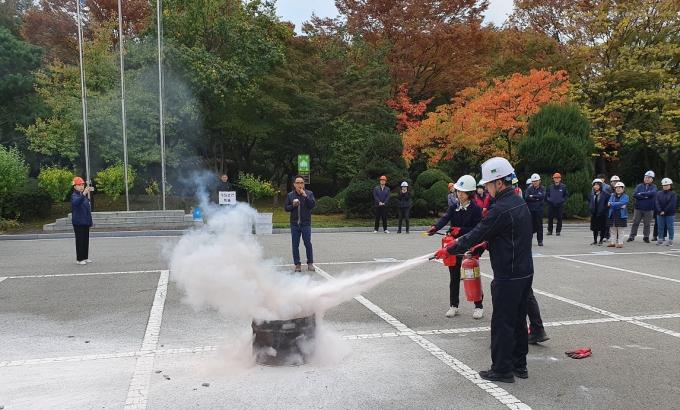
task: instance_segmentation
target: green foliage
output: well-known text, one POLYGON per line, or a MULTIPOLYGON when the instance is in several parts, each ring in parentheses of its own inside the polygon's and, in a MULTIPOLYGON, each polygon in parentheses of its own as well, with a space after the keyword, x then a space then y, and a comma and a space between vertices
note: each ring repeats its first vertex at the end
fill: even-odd
POLYGON ((316 204, 312 211, 313 214, 325 215, 342 213, 340 203, 337 199, 327 196, 316 199, 316 204))
POLYGON ((31 178, 25 183, 16 187, 12 190, 2 206, 2 217, 22 221, 28 221, 34 219, 41 219, 47 217, 51 211, 52 199, 49 193, 39 187, 36 179, 31 178))
POLYGON ((72 181, 75 176, 74 172, 67 168, 62 168, 56 165, 51 167, 42 167, 38 179, 38 186, 48 192, 54 203, 63 203, 67 198, 72 186, 72 181))
MULTIPOLYGON (((115 202, 119 196, 125 192, 125 168, 121 161, 118 163, 98 172, 97 173, 95 179, 97 189, 99 190, 108 196, 111 202, 115 202)), ((128 164, 128 188, 131 189, 133 187, 136 173, 133 167, 128 164)))
POLYGON ((18 221, 11 219, 6 219, 0 218, 0 233, 4 232, 10 229, 14 229, 20 227, 21 225, 18 221))
POLYGON ((429 169, 422 172, 416 179, 415 184, 419 189, 426 190, 432 187, 436 183, 440 181, 444 181, 448 185, 449 182, 452 182, 450 176, 441 171, 437 169, 429 169))
POLYGON ((374 213, 374 205, 373 190, 377 184, 372 181, 365 180, 363 181, 355 181, 351 182, 345 191, 345 213, 348 217, 371 218, 374 213))
POLYGON ((345 204, 347 189, 345 188, 336 194, 335 198, 338 202, 339 209, 344 213, 346 208, 345 204))
MULTIPOLYGON (((564 216, 568 218, 576 216, 585 217, 589 215, 587 206, 592 185, 591 186, 594 172, 594 166, 588 161, 579 171, 563 174, 562 183, 566 185, 569 191, 570 196, 564 206, 564 216)), ((552 175, 549 180, 553 184, 552 175)))
POLYGON ((544 107, 536 114, 530 118, 527 137, 520 142, 518 151, 526 166, 526 173, 559 171, 565 173, 579 170, 594 151, 594 143, 590 136, 590 124, 588 119, 582 114, 577 106, 571 105, 552 105, 544 107))
POLYGON ((23 155, 15 148, 6 149, 4 146, 0 145, 0 213, 2 213, 4 204, 15 189, 25 184, 28 176, 29 166, 25 163, 23 155))
MULTIPOLYGON (((273 196, 277 191, 269 181, 263 181, 262 179, 251 174, 240 171, 239 173, 238 180, 235 185, 245 190, 250 198, 258 199, 259 198, 273 196)), ((250 201, 251 205, 252 201, 250 201)))
POLYGON ((422 193, 421 198, 426 200, 428 212, 430 211, 436 213, 446 211, 448 204, 448 195, 450 192, 448 188, 448 182, 442 181, 440 180, 432 185, 431 187, 422 193))
POLYGON ((411 214, 409 214, 413 217, 426 217, 428 214, 428 205, 426 200, 421 198, 416 200, 415 200, 411 209, 411 214))
POLYGON ((584 201, 580 195, 573 195, 575 196, 570 196, 564 205, 563 211, 563 215, 565 218, 580 217, 586 217, 589 215, 588 202, 584 201))

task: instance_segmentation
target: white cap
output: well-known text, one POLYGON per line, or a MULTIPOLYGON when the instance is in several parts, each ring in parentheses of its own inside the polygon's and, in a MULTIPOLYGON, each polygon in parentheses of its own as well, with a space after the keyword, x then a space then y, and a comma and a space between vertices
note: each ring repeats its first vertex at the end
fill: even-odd
POLYGON ((401 183, 401 187, 408 187, 408 183, 405 181, 401 183))
POLYGON ((458 180, 454 185, 455 189, 460 191, 467 192, 476 191, 476 181, 472 176, 468 175, 464 175, 458 179, 458 180))
POLYGON ((625 184, 621 182, 617 182, 615 185, 615 187, 620 187, 625 188, 625 184))
POLYGON ((663 180, 662 178, 661 184, 662 186, 667 185, 672 185, 673 183, 673 181, 669 178, 664 178, 663 180))
POLYGON ((644 175, 645 177, 649 177, 653 178, 655 177, 655 173, 654 172, 650 170, 651 171, 647 171, 644 175))
POLYGON ((482 165, 482 174, 481 181, 485 183, 509 176, 514 172, 514 168, 512 166, 509 161, 504 158, 500 157, 495 157, 485 161, 482 165))
POLYGON ((529 179, 527 179, 526 182, 527 185, 531 184, 532 182, 531 178, 529 179))
POLYGON ((616 181, 620 181, 620 178, 616 175, 615 175, 611 177, 610 182, 614 183, 612 182, 616 181))
POLYGON ((541 179, 540 175, 536 173, 532 174, 530 179, 531 179, 532 183, 534 181, 540 181, 541 179))
POLYGON ((595 185, 594 184, 596 183, 603 184, 603 181, 601 179, 597 178, 593 180, 591 184, 595 185))

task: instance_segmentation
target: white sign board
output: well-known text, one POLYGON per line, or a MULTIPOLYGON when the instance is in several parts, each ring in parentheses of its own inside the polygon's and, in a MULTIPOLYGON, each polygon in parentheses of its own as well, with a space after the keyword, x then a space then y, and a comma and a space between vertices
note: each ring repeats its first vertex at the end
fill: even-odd
POLYGON ((235 205, 236 203, 236 192, 232 191, 219 191, 219 204, 222 205, 235 205))

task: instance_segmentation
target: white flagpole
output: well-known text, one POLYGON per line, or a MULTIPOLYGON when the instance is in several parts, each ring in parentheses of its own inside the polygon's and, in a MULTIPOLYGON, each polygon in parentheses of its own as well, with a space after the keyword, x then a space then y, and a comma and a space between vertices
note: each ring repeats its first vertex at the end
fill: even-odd
POLYGON ((163 210, 166 210, 166 180, 165 157, 165 142, 164 123, 163 94, 162 59, 162 4, 161 0, 156 0, 157 4, 157 30, 158 68, 159 100, 160 137, 161 153, 161 185, 163 210))
POLYGON ((83 121, 84 146, 86 181, 87 185, 91 185, 89 154, 89 145, 87 127, 87 113, 86 90, 85 75, 83 61, 83 36, 82 31, 81 6, 81 1, 84 3, 84 0, 76 0, 77 6, 78 39, 79 45, 79 60, 80 70, 81 92, 81 97, 83 121))
POLYGON ((119 34, 120 69, 121 81, 121 103, 122 113, 121 111, 122 121, 123 146, 124 164, 125 191, 126 201, 126 210, 130 212, 129 191, 128 166, 127 139, 126 122, 125 93, 124 64, 124 37, 123 30, 122 7, 122 1, 118 0, 118 12, 119 34))

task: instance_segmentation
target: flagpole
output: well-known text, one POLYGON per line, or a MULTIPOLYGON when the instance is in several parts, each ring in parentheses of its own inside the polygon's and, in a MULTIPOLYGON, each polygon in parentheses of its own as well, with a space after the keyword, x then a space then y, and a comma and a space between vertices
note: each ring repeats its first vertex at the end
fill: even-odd
POLYGON ((122 1, 118 0, 118 12, 119 34, 120 71, 121 79, 121 108, 123 145, 124 167, 125 188, 126 204, 126 210, 130 212, 129 191, 128 166, 127 140, 126 121, 125 94, 124 62, 124 37, 123 30, 122 7, 122 1))
POLYGON ((77 8, 78 37, 79 49, 80 80, 81 82, 81 98, 83 122, 84 144, 86 182, 88 186, 91 185, 90 167, 89 158, 89 144, 87 126, 87 111, 85 75, 83 61, 83 36, 82 32, 81 1, 85 4, 85 0, 76 0, 77 8))
POLYGON ((166 179, 165 156, 165 143, 164 120, 163 97, 162 60, 162 4, 161 0, 156 0, 157 6, 157 37, 158 59, 158 68, 159 100, 160 139, 161 151, 161 185, 163 210, 166 211, 166 179))

